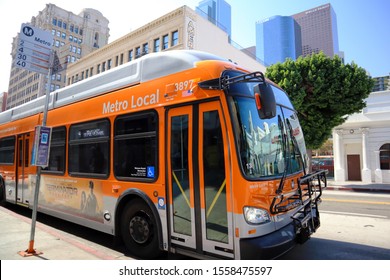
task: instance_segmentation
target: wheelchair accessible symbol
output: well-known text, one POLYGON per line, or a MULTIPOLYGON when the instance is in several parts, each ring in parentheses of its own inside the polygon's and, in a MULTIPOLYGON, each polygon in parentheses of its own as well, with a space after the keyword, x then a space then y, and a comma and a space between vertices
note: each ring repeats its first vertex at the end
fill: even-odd
POLYGON ((148 166, 147 169, 147 178, 154 178, 155 173, 154 168, 154 166, 148 166))

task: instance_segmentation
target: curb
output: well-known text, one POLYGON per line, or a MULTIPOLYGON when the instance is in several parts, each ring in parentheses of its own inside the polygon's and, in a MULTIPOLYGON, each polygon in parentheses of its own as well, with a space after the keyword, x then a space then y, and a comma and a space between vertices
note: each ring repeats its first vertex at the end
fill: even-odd
POLYGON ((325 190, 340 191, 344 191, 363 192, 375 192, 386 193, 390 193, 390 189, 377 189, 373 188, 357 187, 353 187, 335 186, 327 186, 325 190))

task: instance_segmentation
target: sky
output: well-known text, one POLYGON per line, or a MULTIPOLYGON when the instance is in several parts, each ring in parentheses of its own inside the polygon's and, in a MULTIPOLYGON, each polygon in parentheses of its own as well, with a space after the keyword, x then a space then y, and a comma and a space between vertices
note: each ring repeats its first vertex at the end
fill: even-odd
MULTIPOLYGON (((325 4, 330 3, 335 11, 337 19, 339 42, 339 49, 344 52, 346 63, 354 62, 361 67, 365 68, 373 77, 390 75, 390 0, 225 0, 232 6, 232 40, 244 47, 254 46, 256 41, 255 28, 256 22, 275 15, 288 16, 325 4)), ((32 16, 37 16, 39 12, 44 9, 47 3, 52 3, 77 15, 85 8, 92 8, 100 11, 109 21, 110 34, 109 43, 161 16, 175 9, 185 5, 193 9, 199 4, 200 0, 155 0, 139 1, 129 0, 125 1, 121 0, 98 1, 93 0, 0 0, 0 24, 1 28, 0 57, 0 92, 7 91, 11 64, 11 56, 12 40, 20 30, 21 24, 29 22, 32 16)))

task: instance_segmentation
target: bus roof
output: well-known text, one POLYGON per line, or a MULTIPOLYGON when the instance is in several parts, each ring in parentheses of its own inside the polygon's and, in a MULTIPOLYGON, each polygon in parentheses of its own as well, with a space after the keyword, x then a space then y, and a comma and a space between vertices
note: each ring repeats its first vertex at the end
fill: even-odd
MULTIPOLYGON (((49 110, 60 107, 83 100, 122 88, 130 86, 193 68, 198 61, 211 60, 227 61, 227 60, 205 52, 190 50, 175 50, 163 52, 152 53, 137 59, 84 80, 52 92, 50 93, 49 110)), ((37 114, 43 112, 46 96, 41 97, 24 104, 0 113, 0 124, 9 122, 37 114)))

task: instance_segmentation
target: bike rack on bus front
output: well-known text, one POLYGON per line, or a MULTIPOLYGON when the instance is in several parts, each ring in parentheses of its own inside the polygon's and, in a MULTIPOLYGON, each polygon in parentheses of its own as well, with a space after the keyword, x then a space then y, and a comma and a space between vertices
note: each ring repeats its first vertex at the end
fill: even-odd
POLYGON ((319 227, 320 223, 319 217, 318 204, 321 200, 322 192, 327 186, 326 174, 329 172, 326 170, 318 170, 318 171, 305 175, 298 179, 298 184, 297 193, 286 198, 281 194, 275 196, 271 205, 271 213, 276 214, 285 213, 293 209, 299 208, 291 217, 294 221, 297 237, 297 241, 301 243, 305 242, 310 236, 319 227))

